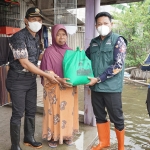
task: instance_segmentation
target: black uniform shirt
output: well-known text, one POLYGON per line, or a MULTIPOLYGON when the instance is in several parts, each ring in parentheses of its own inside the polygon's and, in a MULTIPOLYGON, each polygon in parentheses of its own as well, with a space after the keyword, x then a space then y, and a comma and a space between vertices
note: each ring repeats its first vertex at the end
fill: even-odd
POLYGON ((39 37, 37 33, 35 37, 31 36, 33 35, 27 30, 29 29, 25 28, 20 31, 16 33, 10 38, 9 43, 11 50, 9 57, 10 67, 11 68, 17 70, 22 70, 24 69, 20 63, 19 60, 20 59, 29 58, 27 59, 35 65, 37 65, 38 59, 41 52, 40 50, 39 43, 39 37))

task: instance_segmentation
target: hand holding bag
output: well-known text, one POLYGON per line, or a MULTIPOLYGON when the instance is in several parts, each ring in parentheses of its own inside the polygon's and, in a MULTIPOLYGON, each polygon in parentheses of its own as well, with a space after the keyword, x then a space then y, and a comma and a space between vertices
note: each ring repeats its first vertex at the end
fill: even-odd
POLYGON ((81 51, 79 47, 77 47, 77 49, 75 51, 67 50, 64 57, 63 62, 63 68, 64 78, 69 78, 68 82, 70 82, 73 86, 86 84, 90 82, 91 81, 87 78, 90 77, 94 77, 93 74, 91 63, 91 59, 90 61, 86 55, 84 50, 81 51))

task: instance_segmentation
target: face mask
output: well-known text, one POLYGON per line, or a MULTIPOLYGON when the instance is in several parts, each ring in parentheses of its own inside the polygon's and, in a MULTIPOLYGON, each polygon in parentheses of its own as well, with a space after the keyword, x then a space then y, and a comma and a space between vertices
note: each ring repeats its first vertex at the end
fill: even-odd
POLYGON ((29 29, 34 32, 37 32, 41 29, 42 25, 42 24, 36 21, 37 22, 28 22, 29 26, 29 29))
POLYGON ((97 28, 98 33, 102 36, 105 36, 109 34, 110 30, 108 26, 104 25, 100 26, 97 28))

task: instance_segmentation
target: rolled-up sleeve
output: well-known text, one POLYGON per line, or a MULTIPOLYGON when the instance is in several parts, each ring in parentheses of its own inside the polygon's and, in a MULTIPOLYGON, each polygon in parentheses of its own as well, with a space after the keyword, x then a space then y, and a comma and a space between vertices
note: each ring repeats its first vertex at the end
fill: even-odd
POLYGON ((21 59, 28 58, 28 52, 26 47, 25 40, 24 39, 19 37, 18 35, 18 37, 14 36, 12 36, 9 41, 9 45, 12 51, 13 55, 15 59, 21 59))

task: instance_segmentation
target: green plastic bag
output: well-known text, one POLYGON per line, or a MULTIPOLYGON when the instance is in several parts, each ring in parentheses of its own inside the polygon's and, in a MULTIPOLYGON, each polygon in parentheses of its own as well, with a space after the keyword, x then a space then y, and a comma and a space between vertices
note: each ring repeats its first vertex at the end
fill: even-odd
POLYGON ((78 46, 77 49, 75 51, 67 50, 64 57, 63 62, 63 68, 64 78, 69 78, 70 80, 66 81, 72 84, 73 86, 86 84, 90 82, 91 81, 87 78, 90 77, 94 77, 93 74, 91 63, 91 59, 90 61, 86 55, 84 50, 81 51, 78 46))

